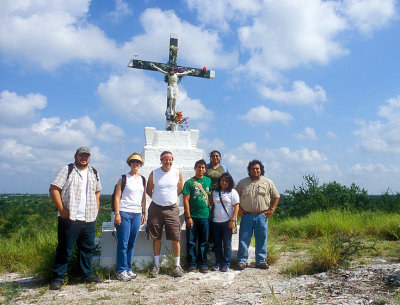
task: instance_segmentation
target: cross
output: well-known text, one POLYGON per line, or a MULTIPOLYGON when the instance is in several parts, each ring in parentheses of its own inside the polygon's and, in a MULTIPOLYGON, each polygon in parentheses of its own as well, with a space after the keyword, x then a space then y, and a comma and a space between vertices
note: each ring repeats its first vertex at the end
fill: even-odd
MULTIPOLYGON (((169 56, 169 60, 167 64, 148 61, 132 59, 129 60, 128 65, 129 68, 133 68, 147 70, 158 71, 166 74, 168 79, 170 78, 166 72, 169 71, 174 71, 178 75, 180 74, 204 78, 215 78, 215 71, 208 70, 204 67, 203 69, 192 68, 183 66, 178 66, 177 63, 178 43, 178 39, 176 34, 171 34, 170 37, 169 56)), ((176 115, 174 107, 172 101, 170 90, 169 90, 167 98, 167 109, 165 115, 166 115, 167 125, 166 130, 177 130, 175 115, 176 115)), ((178 91, 177 84, 176 85, 176 91, 178 91)), ((175 99, 174 99, 176 104, 176 97, 175 99)))

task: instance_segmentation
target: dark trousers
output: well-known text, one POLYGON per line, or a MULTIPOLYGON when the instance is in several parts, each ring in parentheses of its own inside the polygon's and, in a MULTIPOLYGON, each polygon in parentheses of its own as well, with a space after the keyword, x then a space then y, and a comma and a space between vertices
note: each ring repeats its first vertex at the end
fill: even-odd
POLYGON ((54 280, 63 280, 65 277, 73 248, 76 242, 79 254, 79 261, 82 274, 84 278, 90 277, 92 274, 92 261, 94 250, 94 243, 96 226, 96 222, 73 221, 69 219, 63 219, 58 216, 58 244, 57 246, 52 278, 54 280))
POLYGON ((225 222, 219 223, 214 222, 214 240, 216 260, 216 265, 220 267, 224 267, 228 268, 230 267, 230 263, 232 252, 232 248, 231 244, 232 240, 232 230, 228 228, 229 221, 225 222))
POLYGON ((193 267, 196 268, 198 263, 199 268, 208 268, 207 255, 208 245, 209 223, 209 218, 192 218, 193 222, 193 227, 190 229, 186 228, 187 246, 187 253, 188 263, 189 267, 193 267), (198 249, 196 252, 196 246, 198 243, 198 249))

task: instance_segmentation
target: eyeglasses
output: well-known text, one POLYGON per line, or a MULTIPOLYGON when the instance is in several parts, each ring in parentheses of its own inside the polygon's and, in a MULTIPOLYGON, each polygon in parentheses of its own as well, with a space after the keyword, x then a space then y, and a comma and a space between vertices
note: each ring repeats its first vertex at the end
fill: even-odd
POLYGON ((212 155, 211 158, 217 158, 221 156, 218 155, 212 155))
POLYGON ((141 165, 142 162, 138 160, 134 159, 135 160, 130 160, 130 163, 140 163, 141 165))

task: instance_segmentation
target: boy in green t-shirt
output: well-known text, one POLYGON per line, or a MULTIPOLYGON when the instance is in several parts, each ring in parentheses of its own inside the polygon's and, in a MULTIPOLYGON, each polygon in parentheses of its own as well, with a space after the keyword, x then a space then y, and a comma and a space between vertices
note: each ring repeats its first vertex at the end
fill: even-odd
POLYGON ((182 192, 186 219, 187 254, 189 267, 188 271, 193 273, 197 268, 197 262, 200 272, 207 273, 208 271, 207 252, 208 248, 209 221, 209 212, 208 197, 210 194, 211 178, 204 176, 206 169, 206 163, 203 159, 195 162, 195 176, 185 182, 182 192), (196 244, 198 244, 198 251, 196 251, 196 244))

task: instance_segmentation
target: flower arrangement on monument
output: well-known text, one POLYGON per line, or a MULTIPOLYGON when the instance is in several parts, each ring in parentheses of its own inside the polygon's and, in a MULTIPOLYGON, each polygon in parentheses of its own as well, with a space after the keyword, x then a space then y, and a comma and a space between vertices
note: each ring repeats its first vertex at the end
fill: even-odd
POLYGON ((175 115, 171 118, 170 119, 171 122, 177 124, 179 127, 184 129, 185 130, 189 127, 188 122, 188 117, 183 117, 182 111, 177 111, 175 115))

